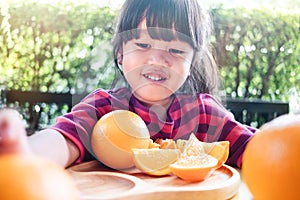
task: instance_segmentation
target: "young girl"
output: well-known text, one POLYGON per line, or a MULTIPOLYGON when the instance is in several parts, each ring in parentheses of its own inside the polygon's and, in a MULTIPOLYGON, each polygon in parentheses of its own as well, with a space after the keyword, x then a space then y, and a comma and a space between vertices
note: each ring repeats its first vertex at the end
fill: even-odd
POLYGON ((72 108, 72 112, 57 118, 57 123, 52 127, 35 134, 27 139, 33 152, 54 160, 64 166, 68 166, 73 163, 80 162, 93 155, 90 143, 90 136, 94 125, 103 115, 114 110, 123 109, 137 113, 147 124, 152 139, 163 138, 180 139, 187 139, 191 133, 195 133, 199 140, 209 142, 226 140, 230 141, 230 152, 227 164, 234 166, 241 167, 241 158, 246 145, 255 131, 254 130, 235 121, 233 115, 224 108, 213 96, 217 95, 219 83, 217 69, 209 50, 209 45, 211 30, 211 23, 208 13, 194 0, 127 0, 123 6, 117 24, 115 36, 113 42, 115 62, 124 79, 125 85, 111 90, 97 89, 72 108))

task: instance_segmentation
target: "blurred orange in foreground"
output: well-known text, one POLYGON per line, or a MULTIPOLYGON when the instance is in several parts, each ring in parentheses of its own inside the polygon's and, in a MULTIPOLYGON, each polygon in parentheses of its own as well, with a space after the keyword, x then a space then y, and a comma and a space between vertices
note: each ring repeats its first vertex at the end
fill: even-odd
POLYGON ((79 200, 80 198, 79 193, 71 177, 65 169, 55 163, 32 154, 26 141, 26 135, 25 128, 17 112, 9 109, 0 110, 0 200, 57 200, 70 199, 79 200))
POLYGON ((134 148, 148 148, 151 143, 150 135, 147 127, 144 121, 136 114, 130 111, 126 110, 117 110, 106 114, 100 118, 94 127, 92 134, 92 138, 91 142, 93 151, 98 160, 109 167, 116 169, 124 169, 129 168, 134 166, 133 157, 131 149, 134 148))
POLYGON ((242 174, 247 185, 255 200, 268 200, 297 199, 300 197, 299 183, 300 177, 300 155, 299 157, 300 149, 300 115, 284 115, 277 118, 261 127, 261 132, 257 133, 250 141, 246 147, 245 152, 243 157, 242 174))
POLYGON ((184 180, 191 182, 201 181, 205 179, 211 175, 215 170, 223 165, 227 159, 229 154, 229 141, 223 141, 211 143, 207 143, 199 141, 194 134, 192 134, 186 144, 182 144, 182 141, 178 141, 183 151, 177 161, 169 166, 173 174, 179 177, 184 180))
POLYGON ((29 155, 15 155, 9 154, 9 155, 0 155, 0 199, 7 200, 55 200, 70 199, 79 200, 79 194, 71 177, 65 169, 47 160, 44 160, 40 158, 29 155))

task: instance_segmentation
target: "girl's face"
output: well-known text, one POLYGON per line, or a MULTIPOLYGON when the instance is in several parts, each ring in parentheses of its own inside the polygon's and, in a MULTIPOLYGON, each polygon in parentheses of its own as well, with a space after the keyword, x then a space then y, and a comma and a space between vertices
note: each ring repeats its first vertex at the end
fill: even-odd
POLYGON ((123 44, 123 52, 122 65, 125 78, 131 87, 134 95, 140 100, 147 104, 152 105, 158 104, 161 105, 168 105, 171 95, 182 86, 189 74, 194 52, 192 47, 188 43, 178 40, 167 41, 152 39, 149 35, 146 28, 146 20, 143 20, 138 28, 142 29, 140 36, 140 38, 131 40, 123 44))

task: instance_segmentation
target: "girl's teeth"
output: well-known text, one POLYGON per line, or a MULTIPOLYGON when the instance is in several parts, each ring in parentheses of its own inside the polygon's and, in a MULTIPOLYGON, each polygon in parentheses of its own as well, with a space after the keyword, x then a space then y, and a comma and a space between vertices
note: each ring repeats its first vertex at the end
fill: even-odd
POLYGON ((161 77, 156 77, 145 74, 144 76, 149 79, 153 80, 154 81, 158 81, 165 80, 165 78, 161 77))

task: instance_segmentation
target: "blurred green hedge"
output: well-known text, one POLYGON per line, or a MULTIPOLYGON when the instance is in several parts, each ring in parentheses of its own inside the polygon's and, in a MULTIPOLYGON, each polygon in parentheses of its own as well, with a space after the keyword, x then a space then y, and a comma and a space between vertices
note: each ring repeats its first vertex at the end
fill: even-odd
POLYGON ((270 100, 278 99, 283 100, 287 100, 290 95, 290 91, 295 89, 299 91, 300 87, 300 35, 299 12, 275 12, 265 9, 252 9, 250 10, 238 8, 225 9, 219 7, 212 9, 215 29, 215 38, 214 43, 217 53, 217 57, 221 68, 221 72, 224 82, 224 87, 227 94, 233 97, 250 98, 256 98, 270 100))
MULTIPOLYGON (((111 53, 111 45, 110 40, 113 34, 114 20, 117 11, 91 3, 83 3, 63 2, 53 5, 25 1, 18 4, 12 4, 5 2, 1 2, 0 29, 0 89, 10 90, 11 89, 28 91, 57 92, 68 92, 77 93, 88 92, 97 87, 108 88, 113 78, 115 68, 111 53)), ((211 8, 211 13, 214 20, 215 35, 212 39, 223 80, 223 86, 227 96, 242 98, 257 98, 269 100, 288 100, 290 88, 300 91, 300 65, 299 12, 275 12, 264 9, 258 9, 224 8, 220 6, 211 8)))

